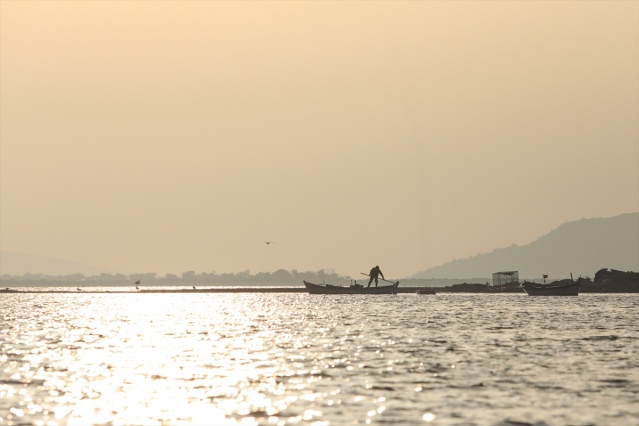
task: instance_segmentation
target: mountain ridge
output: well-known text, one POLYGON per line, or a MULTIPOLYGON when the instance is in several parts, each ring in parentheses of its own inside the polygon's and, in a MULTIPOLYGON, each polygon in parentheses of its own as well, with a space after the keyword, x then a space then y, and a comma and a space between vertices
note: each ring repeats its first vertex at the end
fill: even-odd
POLYGON ((0 275, 21 275, 27 273, 36 274, 57 275, 80 274, 93 275, 112 272, 108 269, 71 260, 63 259, 52 257, 26 254, 7 250, 0 250, 0 275))
MULTIPOLYGON (((482 253, 463 259, 457 259, 416 273, 406 278, 423 279, 470 279, 478 277, 490 277, 493 272, 509 270, 518 270, 521 278, 540 278, 543 273, 554 279, 568 278, 570 274, 593 277, 599 269, 608 268, 626 271, 639 271, 639 211, 605 218, 581 219, 564 223, 527 245, 498 248, 489 253, 482 253)), ((0 275, 21 275, 26 273, 52 275, 63 275, 76 274, 95 275, 114 272, 108 269, 75 261, 43 256, 29 255, 6 250, 0 250, 0 275)))
POLYGON ((496 249, 489 253, 478 254, 464 259, 457 259, 413 274, 410 278, 469 278, 481 276, 490 277, 492 273, 500 271, 517 270, 520 277, 541 277, 543 273, 555 279, 568 278, 572 272, 576 276, 594 276, 595 272, 603 268, 610 268, 627 271, 639 271, 639 211, 606 218, 581 219, 564 223, 529 244, 521 246, 514 245, 496 249))

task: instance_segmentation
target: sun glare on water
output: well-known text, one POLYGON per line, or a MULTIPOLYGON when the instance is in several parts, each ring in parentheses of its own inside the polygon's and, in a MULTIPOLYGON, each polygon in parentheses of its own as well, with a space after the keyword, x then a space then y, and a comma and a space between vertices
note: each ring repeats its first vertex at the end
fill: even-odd
MULTIPOLYGON (((90 383, 85 380, 73 381, 69 384, 67 394, 76 401, 69 422, 81 424, 113 423, 146 424, 150 418, 165 424, 255 424, 257 417, 267 417, 272 422, 278 423, 277 415, 286 405, 286 401, 273 401, 265 395, 278 395, 277 381, 263 378, 276 374, 279 367, 264 352, 264 338, 273 338, 267 333, 260 334, 252 325, 251 316, 237 315, 246 308, 227 303, 205 303, 194 298, 162 297, 145 296, 145 299, 131 299, 117 305, 118 310, 109 312, 118 319, 108 325, 118 324, 118 329, 107 333, 103 345, 82 351, 83 375, 94 378, 90 383), (120 407, 119 412, 105 407, 120 407)), ((89 326, 94 330, 100 323, 89 326)))
MULTIPOLYGON (((17 425, 29 410, 47 413, 36 424, 148 424, 152 421, 158 424, 256 424, 259 418, 278 425, 285 421, 277 416, 292 403, 299 401, 300 397, 286 392, 284 385, 278 378, 307 373, 304 356, 297 356, 294 364, 301 366, 298 372, 286 363, 284 350, 272 344, 275 340, 287 346, 303 346, 281 330, 276 336, 267 321, 268 313, 258 314, 242 303, 237 303, 234 296, 202 298, 176 295, 120 295, 98 298, 78 294, 75 306, 61 307, 49 313, 54 319, 43 332, 33 331, 22 336, 34 349, 24 357, 28 362, 13 376, 15 380, 41 381, 38 391, 47 395, 45 407, 14 408, 0 424, 17 425), (38 346, 39 339, 47 339, 46 347, 38 346)), ((319 416, 318 412, 308 410, 299 415, 299 420, 310 421, 319 416)), ((310 374, 297 385, 302 391, 315 379, 310 374)), ((313 398, 313 392, 308 392, 301 397, 313 398)))

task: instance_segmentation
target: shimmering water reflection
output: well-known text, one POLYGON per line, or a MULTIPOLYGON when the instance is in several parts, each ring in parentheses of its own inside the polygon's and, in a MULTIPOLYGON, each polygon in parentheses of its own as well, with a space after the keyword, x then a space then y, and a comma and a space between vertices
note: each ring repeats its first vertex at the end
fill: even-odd
POLYGON ((0 425, 91 424, 274 424, 464 424, 576 424, 639 425, 639 333, 636 326, 639 298, 634 295, 586 295, 570 298, 533 298, 523 295, 482 295, 312 296, 304 294, 3 294, 0 299, 0 425))

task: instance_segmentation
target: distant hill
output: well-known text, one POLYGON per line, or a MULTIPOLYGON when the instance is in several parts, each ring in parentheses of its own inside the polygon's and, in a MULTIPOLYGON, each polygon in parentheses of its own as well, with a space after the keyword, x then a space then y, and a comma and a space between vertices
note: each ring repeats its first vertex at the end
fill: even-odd
POLYGON ((97 275, 110 272, 106 269, 73 261, 49 257, 30 255, 4 250, 0 250, 0 275, 6 274, 11 275, 21 275, 27 273, 49 275, 67 275, 72 274, 97 275))
POLYGON ((521 278, 541 278, 541 274, 548 274, 551 279, 560 279, 569 277, 572 272, 574 277, 583 276, 593 277, 598 270, 604 268, 611 268, 624 271, 639 271, 639 211, 608 218, 583 219, 565 223, 530 244, 497 249, 490 253, 480 254, 469 258, 455 260, 414 274, 411 278, 456 278, 491 277, 493 272, 517 270, 521 278))

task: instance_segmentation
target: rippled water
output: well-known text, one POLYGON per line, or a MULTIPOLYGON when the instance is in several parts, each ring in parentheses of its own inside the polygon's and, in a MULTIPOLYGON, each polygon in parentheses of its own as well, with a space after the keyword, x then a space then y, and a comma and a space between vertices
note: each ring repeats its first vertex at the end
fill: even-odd
POLYGON ((0 294, 0 425, 39 424, 330 424, 549 425, 639 425, 639 295, 581 295, 577 297, 529 297, 525 295, 481 295, 313 296, 305 294, 57 294, 0 294))

